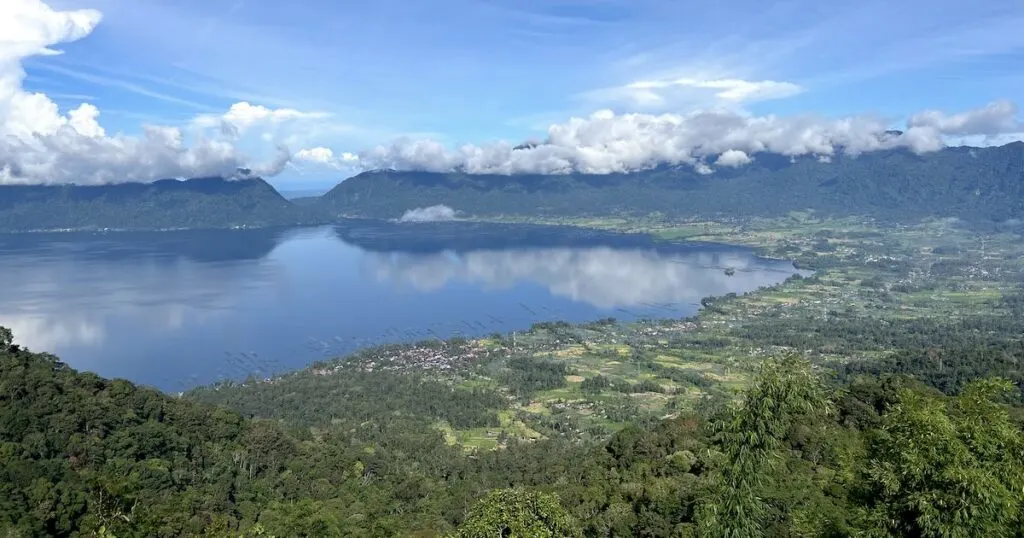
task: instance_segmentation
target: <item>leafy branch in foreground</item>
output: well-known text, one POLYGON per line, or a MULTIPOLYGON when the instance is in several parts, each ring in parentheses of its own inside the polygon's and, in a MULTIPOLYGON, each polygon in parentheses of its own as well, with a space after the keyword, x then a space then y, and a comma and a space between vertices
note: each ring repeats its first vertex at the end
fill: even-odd
POLYGON ((972 382, 958 397, 950 399, 906 389, 899 391, 899 400, 885 416, 865 472, 868 483, 867 495, 871 500, 866 515, 883 535, 961 537, 981 536, 998 537, 1020 536, 1022 511, 1024 507, 1024 437, 1019 427, 1013 424, 1005 406, 997 401, 1017 390, 1008 380, 992 379, 972 382))
POLYGON ((774 509, 763 496, 764 490, 773 486, 773 478, 784 459, 783 446, 797 424, 820 428, 834 412, 834 408, 820 379, 814 372, 810 363, 794 355, 788 355, 780 359, 765 361, 753 386, 748 390, 740 404, 723 418, 713 423, 715 449, 709 456, 720 468, 709 476, 708 495, 698 506, 697 519, 701 535, 733 537, 737 538, 763 536, 774 509))

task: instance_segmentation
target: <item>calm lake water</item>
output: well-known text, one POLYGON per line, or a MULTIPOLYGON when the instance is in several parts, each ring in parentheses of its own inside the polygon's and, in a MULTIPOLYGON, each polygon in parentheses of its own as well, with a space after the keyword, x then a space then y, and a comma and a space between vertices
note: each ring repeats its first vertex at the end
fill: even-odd
POLYGON ((716 245, 659 245, 642 236, 611 235, 568 228, 455 223, 397 224, 354 221, 336 226, 287 230, 136 233, 26 234, 0 237, 0 324, 14 329, 16 341, 34 350, 52 352, 76 368, 176 391, 227 377, 236 378, 300 368, 318 360, 379 343, 521 330, 538 321, 685 317, 696 312, 701 297, 748 291, 779 282, 796 272, 792 263, 758 258, 745 249, 716 245))

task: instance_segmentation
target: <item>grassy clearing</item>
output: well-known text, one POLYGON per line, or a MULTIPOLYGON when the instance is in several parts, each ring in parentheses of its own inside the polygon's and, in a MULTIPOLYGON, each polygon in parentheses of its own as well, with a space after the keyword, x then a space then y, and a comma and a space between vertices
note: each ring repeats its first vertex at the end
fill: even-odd
POLYGON ((458 444, 458 433, 445 421, 439 421, 433 425, 437 429, 443 434, 445 442, 449 447, 458 444))

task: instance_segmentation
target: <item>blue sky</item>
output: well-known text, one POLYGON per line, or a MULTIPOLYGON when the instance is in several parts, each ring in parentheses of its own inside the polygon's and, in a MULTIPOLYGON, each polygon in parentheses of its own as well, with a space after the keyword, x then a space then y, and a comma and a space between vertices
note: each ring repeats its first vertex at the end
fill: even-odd
MULTIPOLYGON (((292 152, 317 146, 354 154, 401 137, 428 138, 450 148, 466 143, 546 138, 548 126, 605 109, 618 113, 683 114, 696 109, 723 108, 754 116, 815 114, 827 117, 872 114, 897 124, 924 108, 955 113, 1024 94, 1024 3, 1019 0, 960 1, 934 0, 810 2, 623 0, 462 0, 345 2, 318 0, 46 0, 54 10, 96 9, 103 18, 86 37, 56 46, 65 53, 24 58, 24 90, 44 93, 65 110, 86 102, 97 106, 106 133, 137 134, 143 124, 187 126, 199 115, 217 116, 239 101, 318 114, 316 120, 277 125, 263 137, 236 141, 253 154, 268 155, 283 140, 292 152), (732 81, 715 88, 708 81, 732 81)), ((291 166, 273 180, 283 189, 333 183, 348 173, 334 168, 291 166)))

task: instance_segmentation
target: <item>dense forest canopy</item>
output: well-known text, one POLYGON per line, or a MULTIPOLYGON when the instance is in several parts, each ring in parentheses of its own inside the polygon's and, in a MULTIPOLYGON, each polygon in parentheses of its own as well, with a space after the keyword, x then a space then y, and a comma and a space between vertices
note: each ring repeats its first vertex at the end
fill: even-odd
POLYGON ((324 195, 319 205, 335 214, 396 219, 409 209, 444 204, 466 215, 580 216, 643 215, 655 212, 676 217, 776 216, 811 209, 824 215, 857 215, 897 221, 916 220, 925 217, 956 217, 971 221, 998 222, 1024 217, 1024 141, 997 147, 978 148, 956 147, 919 155, 906 150, 877 151, 856 155, 839 154, 826 161, 810 157, 793 158, 776 154, 755 154, 753 163, 737 168, 719 167, 711 174, 700 174, 691 166, 667 166, 626 174, 590 175, 485 175, 404 171, 371 171, 349 178, 324 195))
POLYGON ((429 423, 432 414, 468 412, 464 420, 478 421, 471 410, 501 407, 493 394, 439 390, 431 394, 428 379, 396 381, 396 374, 370 373, 354 381, 364 392, 345 394, 351 413, 315 416, 319 399, 266 398, 252 391, 253 401, 236 401, 238 408, 261 407, 257 414, 237 412, 72 370, 53 356, 20 349, 5 328, 0 334, 0 534, 7 536, 436 536, 448 533, 458 536, 1022 536, 1024 513, 1024 431, 1005 395, 1018 390, 999 378, 973 381, 951 397, 908 377, 887 374, 856 376, 840 386, 795 355, 769 359, 735 405, 716 405, 645 427, 632 426, 596 445, 548 441, 510 444, 507 448, 470 456, 449 445, 429 423), (416 388, 393 385, 412 382, 429 393, 430 409, 414 401, 416 388))

